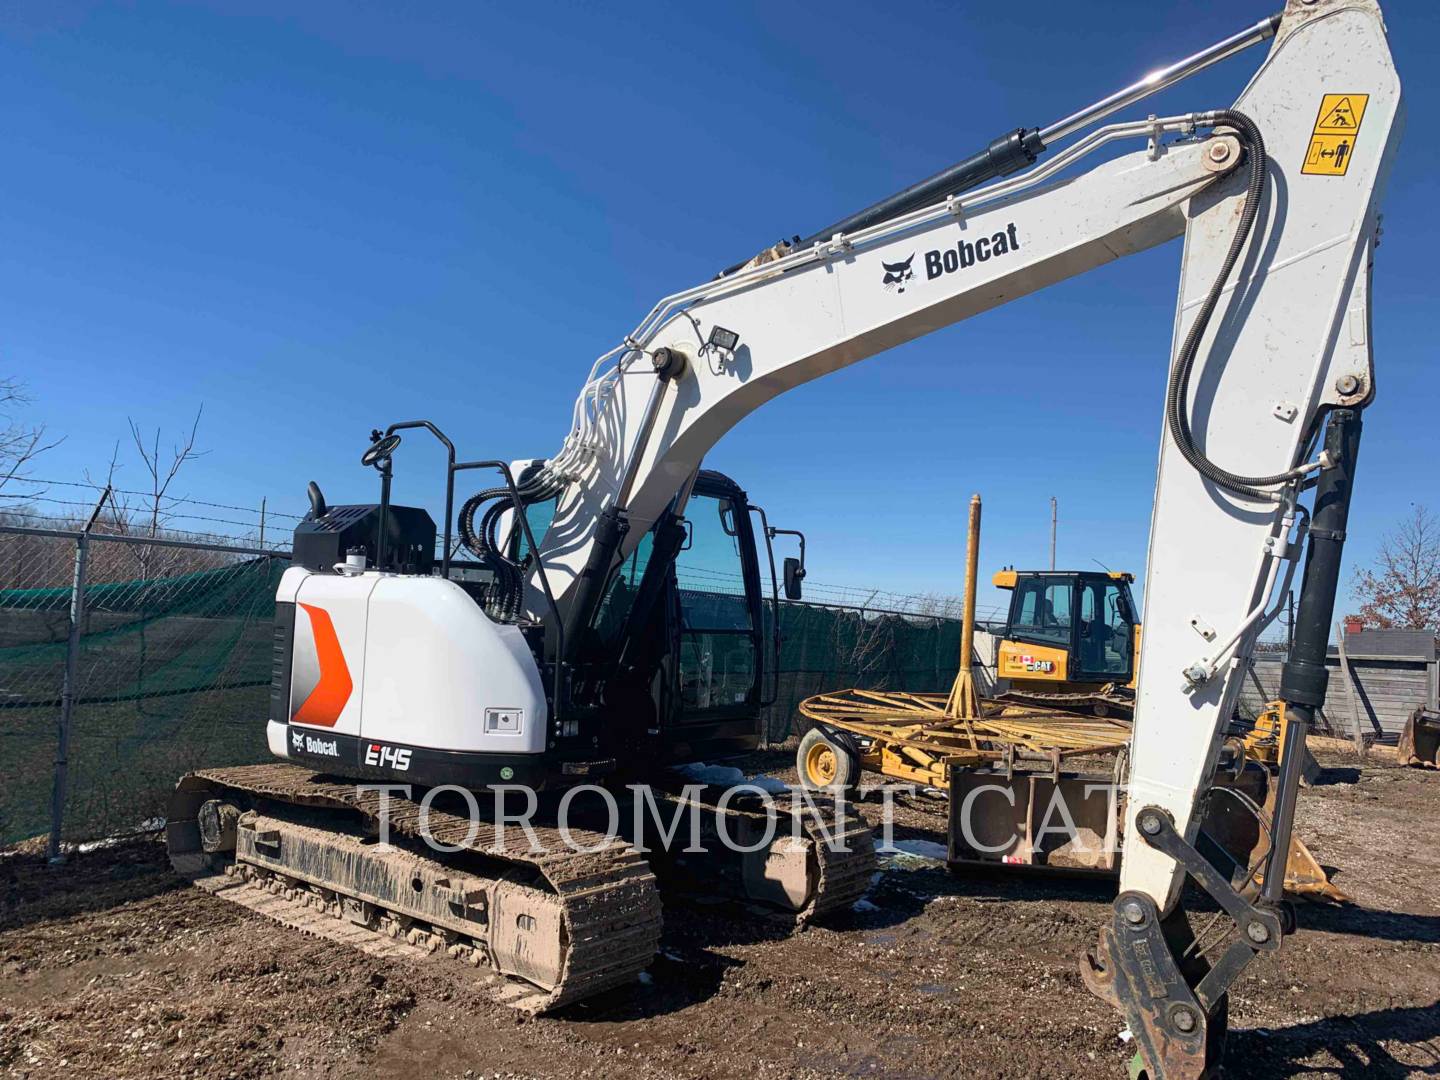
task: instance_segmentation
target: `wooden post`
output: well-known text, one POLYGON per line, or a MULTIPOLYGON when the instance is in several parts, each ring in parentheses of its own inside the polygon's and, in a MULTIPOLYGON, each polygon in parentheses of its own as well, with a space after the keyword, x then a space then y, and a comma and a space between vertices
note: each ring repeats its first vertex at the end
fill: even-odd
POLYGON ((980 713, 977 693, 974 686, 972 661, 977 598, 978 558, 981 512, 981 496, 977 493, 970 499, 967 542, 966 585, 963 615, 959 670, 947 704, 946 712, 948 716, 967 719, 978 717, 980 713))
POLYGON ((1344 626, 1337 621, 1336 625, 1339 663, 1340 670, 1344 675, 1352 724, 1353 739, 1357 753, 1363 758, 1367 755, 1359 715, 1357 684, 1349 663, 1346 648, 1344 626))

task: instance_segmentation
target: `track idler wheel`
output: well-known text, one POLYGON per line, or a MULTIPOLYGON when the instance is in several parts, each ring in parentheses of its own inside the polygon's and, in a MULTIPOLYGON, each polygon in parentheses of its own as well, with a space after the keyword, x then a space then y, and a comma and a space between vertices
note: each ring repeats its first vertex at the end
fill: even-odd
POLYGON ((201 849, 208 854, 230 853, 235 850, 238 823, 241 811, 231 803, 212 799, 203 803, 197 814, 197 823, 199 828, 201 849))

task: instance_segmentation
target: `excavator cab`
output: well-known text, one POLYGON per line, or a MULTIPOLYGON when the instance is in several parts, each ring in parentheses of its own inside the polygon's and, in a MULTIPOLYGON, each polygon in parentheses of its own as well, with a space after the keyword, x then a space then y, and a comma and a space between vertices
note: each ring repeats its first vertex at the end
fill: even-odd
POLYGON ((778 588, 768 526, 757 528, 753 515, 762 513, 733 480, 713 470, 701 470, 679 516, 658 522, 613 571, 581 652, 582 700, 586 673, 594 677, 588 703, 608 716, 600 729, 652 747, 657 756, 671 760, 695 760, 751 751, 760 741, 762 708, 773 701, 778 652, 777 621, 774 616, 778 588), (769 580, 765 582, 761 560, 768 561, 769 580))
POLYGON ((1011 683, 1007 696, 1015 700, 1107 715, 1129 715, 1138 654, 1139 626, 1130 587, 1135 577, 1125 572, 1056 571, 1021 571, 1006 569, 995 573, 993 584, 1011 592, 1011 601, 997 657, 997 675, 1011 683))

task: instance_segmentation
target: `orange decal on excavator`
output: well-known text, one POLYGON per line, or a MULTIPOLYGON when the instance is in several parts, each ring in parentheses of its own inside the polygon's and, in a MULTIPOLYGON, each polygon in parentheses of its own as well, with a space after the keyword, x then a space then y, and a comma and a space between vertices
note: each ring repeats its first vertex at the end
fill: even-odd
POLYGON ((336 723, 353 689, 352 680, 330 614, 321 607, 300 603, 310 618, 319 669, 319 681, 292 717, 295 722, 308 725, 331 727, 336 723))

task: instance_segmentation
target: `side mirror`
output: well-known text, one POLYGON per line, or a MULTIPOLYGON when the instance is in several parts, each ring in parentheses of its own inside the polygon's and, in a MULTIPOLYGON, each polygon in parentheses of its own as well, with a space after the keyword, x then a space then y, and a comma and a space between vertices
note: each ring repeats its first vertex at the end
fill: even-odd
POLYGON ((784 562, 784 591, 787 600, 796 601, 802 599, 802 582, 806 574, 800 559, 795 557, 785 557, 784 562))

